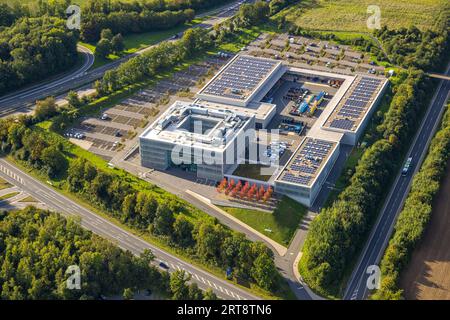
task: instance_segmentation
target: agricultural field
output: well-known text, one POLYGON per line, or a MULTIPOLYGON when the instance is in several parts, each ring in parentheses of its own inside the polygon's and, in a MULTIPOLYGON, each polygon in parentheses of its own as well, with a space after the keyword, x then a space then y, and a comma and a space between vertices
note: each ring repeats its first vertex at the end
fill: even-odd
POLYGON ((380 0, 376 1, 370 0, 337 0, 333 1, 325 0, 303 0, 298 4, 278 14, 286 15, 287 20, 303 28, 312 30, 366 32, 370 30, 367 27, 366 21, 372 14, 367 13, 367 7, 370 5, 378 5, 381 10, 381 26, 386 25, 391 28, 396 28, 407 27, 414 25, 421 29, 426 29, 432 27, 440 11, 445 7, 448 2, 447 0, 380 0))
POLYGON ((448 195, 450 192, 450 161, 448 165, 447 175, 444 180, 435 202, 431 220, 424 236, 423 240, 416 249, 408 266, 404 272, 401 279, 400 286, 404 291, 404 298, 408 300, 450 300, 450 252, 447 247, 450 242, 450 204, 448 200, 448 195))

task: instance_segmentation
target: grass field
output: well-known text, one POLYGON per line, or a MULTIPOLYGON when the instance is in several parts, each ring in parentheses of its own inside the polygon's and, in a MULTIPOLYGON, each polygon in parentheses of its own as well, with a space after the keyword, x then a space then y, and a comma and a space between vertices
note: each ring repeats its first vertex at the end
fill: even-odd
POLYGON ((447 167, 447 175, 442 183, 441 188, 433 205, 433 210, 430 222, 428 226, 423 239, 413 253, 411 261, 403 273, 400 282, 400 286, 404 291, 404 297, 408 300, 450 300, 450 251, 447 246, 450 242, 450 203, 447 198, 450 192, 450 161, 447 167))
POLYGON ((222 209, 253 228, 284 246, 288 246, 301 221, 308 211, 304 206, 289 198, 285 197, 279 203, 275 211, 271 213, 255 210, 227 207, 221 207, 222 209), (271 232, 266 231, 271 229, 271 232))
POLYGON ((287 9, 279 14, 286 14, 286 19, 305 29, 318 30, 333 30, 367 32, 370 31, 367 27, 366 21, 372 14, 366 12, 369 5, 376 5, 380 7, 381 13, 381 24, 393 28, 407 27, 411 25, 415 25, 422 29, 430 28, 435 21, 438 13, 446 4, 448 0, 379 0, 375 1, 371 0, 302 0, 299 4, 287 9))

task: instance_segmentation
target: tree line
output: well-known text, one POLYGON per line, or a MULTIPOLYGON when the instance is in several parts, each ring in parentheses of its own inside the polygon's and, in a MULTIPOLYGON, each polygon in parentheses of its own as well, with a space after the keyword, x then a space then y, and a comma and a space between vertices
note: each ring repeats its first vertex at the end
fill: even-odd
POLYGON ((177 65, 182 61, 193 57, 197 54, 201 53, 212 44, 211 40, 206 30, 198 28, 187 30, 181 39, 175 42, 164 42, 152 48, 143 54, 135 57, 122 64, 117 68, 106 72, 102 79, 95 83, 95 87, 100 95, 105 95, 114 92, 127 86, 155 76, 160 72, 166 69, 177 65))
POLYGON ((81 227, 77 220, 63 218, 60 214, 35 208, 30 206, 22 210, 6 212, 0 212, 0 299, 5 300, 102 299, 111 296, 122 295, 126 299, 131 299, 138 290, 148 290, 165 298, 196 300, 217 298, 212 291, 202 292, 196 284, 188 284, 186 275, 179 272, 170 275, 151 265, 154 257, 150 250, 146 250, 139 256, 134 256, 128 251, 123 251, 118 247, 81 227), (68 266, 79 266, 80 274, 80 289, 70 289, 67 285, 67 281, 72 274, 68 266))
MULTIPOLYGON (((447 61, 450 51, 449 45, 450 19, 449 10, 442 10, 437 18, 434 27, 426 30, 420 30, 415 26, 394 30, 388 29, 386 25, 380 29, 375 31, 374 35, 380 39, 391 61, 395 64, 406 68, 413 67, 424 70, 437 70, 447 61)), ((380 59, 385 60, 380 53, 380 59)), ((450 9, 450 4, 446 6, 450 9)))
POLYGON ((447 105, 442 122, 441 127, 436 134, 432 141, 426 158, 420 170, 414 178, 411 190, 395 225, 393 236, 392 236, 381 262, 381 273, 382 277, 381 288, 375 292, 372 298, 386 300, 402 298, 402 291, 398 286, 401 273, 407 265, 415 248, 422 238, 431 217, 433 208, 433 201, 436 195, 439 191, 441 180, 445 175, 450 154, 450 105, 447 105))
POLYGON ((107 14, 101 13, 90 13, 83 15, 83 19, 81 25, 81 38, 85 41, 91 43, 99 40, 102 29, 109 29, 115 34, 119 34, 126 35, 132 33, 141 33, 151 31, 165 30, 172 28, 190 21, 194 18, 195 14, 194 10, 190 9, 184 9, 186 10, 170 11, 168 10, 160 12, 151 11, 131 12, 120 11, 107 14))
POLYGON ((115 34, 119 33, 123 35, 153 31, 170 29, 191 21, 195 16, 197 10, 203 10, 229 2, 232 0, 195 0, 167 1, 146 0, 129 2, 119 1, 97 0, 90 0, 82 7, 83 17, 81 28, 81 36, 83 40, 92 43, 100 40, 100 34, 103 29, 109 29, 115 34))
POLYGON ((41 17, 43 18, 23 18, 14 23, 11 27, 0 29, 0 95, 9 92, 22 86, 69 69, 76 63, 78 55, 77 52, 77 46, 78 36, 77 32, 66 30, 65 21, 58 18, 41 17))
POLYGON ((122 11, 129 12, 134 12, 151 11, 160 12, 169 10, 172 11, 188 9, 202 10, 227 3, 233 0, 179 0, 175 1, 171 0, 140 0, 136 1, 106 0, 90 0, 82 5, 83 11, 89 13, 98 13, 109 14, 109 13, 122 11))

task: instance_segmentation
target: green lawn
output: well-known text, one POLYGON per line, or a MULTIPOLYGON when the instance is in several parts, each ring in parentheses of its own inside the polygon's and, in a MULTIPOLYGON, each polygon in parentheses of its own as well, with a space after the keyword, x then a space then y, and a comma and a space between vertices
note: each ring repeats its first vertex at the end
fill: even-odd
POLYGON ((430 28, 434 23, 439 12, 446 4, 449 0, 379 0, 375 1, 371 0, 302 0, 296 5, 283 11, 278 15, 286 14, 287 20, 303 28, 313 30, 331 30, 354 31, 362 31, 366 32, 370 31, 367 27, 366 21, 372 14, 367 13, 367 9, 369 5, 376 5, 380 7, 381 13, 381 26, 386 25, 392 28, 410 27, 413 24, 422 29, 430 28))
POLYGON ((229 207, 220 207, 225 211, 232 215, 253 228, 279 243, 285 246, 288 246, 295 232, 298 228, 301 221, 307 213, 307 208, 293 200, 287 197, 283 197, 274 212, 270 213, 261 211, 229 207), (268 229, 272 232, 267 231, 268 229))

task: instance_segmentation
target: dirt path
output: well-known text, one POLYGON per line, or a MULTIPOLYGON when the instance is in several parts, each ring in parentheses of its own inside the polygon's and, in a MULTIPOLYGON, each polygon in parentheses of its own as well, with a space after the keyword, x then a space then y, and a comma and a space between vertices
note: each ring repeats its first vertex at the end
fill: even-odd
POLYGON ((447 175, 444 180, 434 205, 434 209, 430 224, 426 232, 423 240, 413 254, 412 260, 402 276, 401 286, 404 290, 404 297, 409 300, 417 299, 421 300, 438 299, 450 300, 450 201, 449 197, 450 193, 450 160, 447 169, 447 175))

